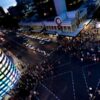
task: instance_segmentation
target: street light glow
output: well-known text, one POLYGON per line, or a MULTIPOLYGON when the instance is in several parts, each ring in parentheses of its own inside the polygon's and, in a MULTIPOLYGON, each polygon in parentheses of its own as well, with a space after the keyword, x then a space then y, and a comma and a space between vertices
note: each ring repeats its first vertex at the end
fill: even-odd
POLYGON ((96 28, 100 28, 100 22, 97 22, 96 24, 96 28))

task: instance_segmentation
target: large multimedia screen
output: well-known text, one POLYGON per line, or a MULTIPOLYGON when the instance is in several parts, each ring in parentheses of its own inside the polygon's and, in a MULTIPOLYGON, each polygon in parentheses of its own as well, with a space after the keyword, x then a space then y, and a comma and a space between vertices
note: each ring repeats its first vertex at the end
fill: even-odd
POLYGON ((18 81, 19 77, 19 72, 14 65, 6 55, 0 50, 0 98, 2 98, 6 93, 12 89, 17 81, 18 81))

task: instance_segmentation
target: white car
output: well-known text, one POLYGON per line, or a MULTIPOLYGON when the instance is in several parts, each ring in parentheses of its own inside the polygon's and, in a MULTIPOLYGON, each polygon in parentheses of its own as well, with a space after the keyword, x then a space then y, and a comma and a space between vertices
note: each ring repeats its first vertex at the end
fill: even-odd
POLYGON ((38 36, 37 39, 40 39, 38 36))
POLYGON ((33 45, 31 48, 31 49, 35 49, 33 45))
POLYGON ((30 44, 26 44, 27 48, 29 45, 30 44))
POLYGON ((40 44, 44 44, 46 42, 43 41, 39 41, 40 44))
POLYGON ((40 39, 43 40, 44 40, 44 38, 40 39))

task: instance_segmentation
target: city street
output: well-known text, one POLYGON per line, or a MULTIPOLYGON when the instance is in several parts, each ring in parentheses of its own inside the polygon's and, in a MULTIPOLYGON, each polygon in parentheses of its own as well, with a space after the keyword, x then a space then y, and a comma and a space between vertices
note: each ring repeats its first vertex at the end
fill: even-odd
POLYGON ((93 88, 94 96, 95 94, 96 89, 99 89, 100 79, 99 71, 100 61, 99 63, 91 62, 84 62, 84 63, 78 60, 77 58, 73 57, 70 58, 70 55, 68 58, 68 54, 63 52, 64 51, 59 51, 60 53, 55 53, 53 59, 50 60, 51 64, 53 64, 54 68, 54 75, 49 78, 46 79, 39 85, 38 90, 40 94, 38 100, 66 100, 67 97, 67 100, 91 100, 93 99, 89 99, 89 93, 90 95, 89 88, 90 87, 92 87, 93 88), (92 74, 90 76, 86 74, 89 72, 92 74), (56 63, 60 61, 60 64, 56 63), (92 69, 94 68, 95 70, 92 69), (59 54, 61 55, 58 55, 59 54), (92 76, 94 77, 91 77, 92 76))
MULTIPOLYGON (((11 38, 8 38, 8 42, 9 41, 6 47, 9 50, 20 60, 22 61, 27 68, 32 67, 39 66, 37 67, 41 68, 42 63, 47 62, 47 63, 45 66, 46 70, 48 67, 48 65, 52 67, 51 71, 46 71, 48 72, 44 74, 43 79, 38 85, 37 90, 39 92, 39 96, 35 97, 38 99, 36 100, 66 100, 67 97, 67 100, 99 100, 98 97, 99 99, 100 80, 99 69, 100 71, 99 65, 100 67, 100 61, 98 60, 100 58, 99 49, 96 50, 98 51, 97 56, 93 50, 95 46, 99 46, 99 44, 93 43, 91 45, 91 41, 90 39, 89 43, 85 41, 88 35, 85 34, 86 32, 90 32, 90 29, 85 29, 85 32, 84 34, 84 30, 83 30, 81 34, 74 39, 75 38, 73 38, 65 43, 65 46, 62 46, 52 42, 45 44, 43 44, 39 43, 40 40, 29 38, 31 37, 24 37, 29 40, 29 45, 31 42, 31 45, 42 50, 46 51, 46 53, 50 54, 49 56, 43 55, 44 54, 37 52, 35 49, 35 52, 29 48, 20 43, 22 42, 22 40, 18 42, 14 41, 16 40, 11 40, 11 38), (85 43, 85 44, 80 45, 80 40, 82 40, 86 42, 85 43), (92 48, 91 50, 85 49, 86 45, 88 44, 89 49, 92 48), (77 44, 79 48, 78 48, 74 48, 75 46, 77 47, 77 44), (98 58, 95 61, 95 56, 98 58), (73 45, 69 44, 71 41, 73 45), (76 51, 76 49, 77 49, 80 51, 78 52, 76 51), (93 57, 90 56, 94 56, 94 60, 93 57), (74 44, 73 43, 75 41, 76 41, 74 44), (84 51, 81 51, 79 50, 83 50, 84 51), (71 50, 72 47, 72 52, 71 50)), ((97 38, 97 34, 94 42, 99 41, 97 38)), ((89 25, 93 24, 93 22, 92 21, 89 25)), ((92 35, 92 33, 88 33, 90 34, 91 37, 92 35)))
POLYGON ((0 100, 100 100, 100 0, 1 0, 0 5, 0 100))

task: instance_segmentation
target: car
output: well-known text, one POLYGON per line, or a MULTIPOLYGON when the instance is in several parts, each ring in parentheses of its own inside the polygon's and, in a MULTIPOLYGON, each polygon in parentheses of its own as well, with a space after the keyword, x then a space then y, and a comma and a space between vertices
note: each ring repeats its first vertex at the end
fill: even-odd
POLYGON ((41 42, 41 44, 45 44, 45 42, 41 42))
POLYGON ((39 37, 37 38, 40 40, 43 38, 39 37))
POLYGON ((40 39, 38 36, 37 39, 40 39))
POLYGON ((44 44, 46 42, 43 41, 39 41, 40 44, 44 44))
POLYGON ((40 52, 40 49, 38 47, 36 51, 40 52))
POLYGON ((26 43, 27 48, 28 46, 30 45, 26 43))
POLYGON ((29 44, 29 46, 27 47, 31 48, 33 46, 29 44))
POLYGON ((34 37, 37 39, 37 36, 34 37))
POLYGON ((35 49, 33 45, 31 48, 32 50, 35 49))
POLYGON ((35 36, 32 36, 32 38, 35 38, 35 36))

